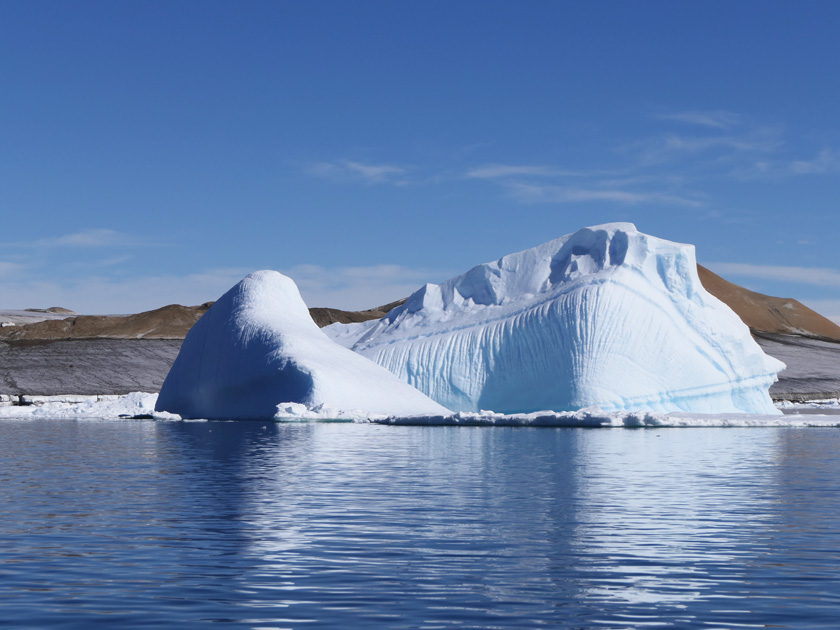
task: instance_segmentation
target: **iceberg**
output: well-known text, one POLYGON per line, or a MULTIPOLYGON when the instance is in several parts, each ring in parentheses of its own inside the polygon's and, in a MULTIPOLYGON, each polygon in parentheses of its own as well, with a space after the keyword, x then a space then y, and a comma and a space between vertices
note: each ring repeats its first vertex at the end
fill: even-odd
POLYGON ((225 419, 266 419, 284 415, 305 415, 305 409, 340 418, 356 410, 361 415, 447 415, 451 412, 378 365, 330 340, 312 320, 294 282, 276 271, 258 271, 247 276, 217 301, 190 330, 163 384, 155 406, 156 411, 177 414, 184 418, 225 419))
POLYGON ((699 280, 693 246, 676 243, 643 234, 631 223, 613 223, 586 228, 524 251, 476 267, 441 284, 427 284, 381 320, 356 324, 335 324, 324 329, 335 341, 374 361, 447 408, 460 412, 530 413, 546 409, 558 412, 594 408, 604 412, 641 410, 660 412, 779 414, 767 391, 785 364, 764 354, 736 313, 705 290, 699 280))

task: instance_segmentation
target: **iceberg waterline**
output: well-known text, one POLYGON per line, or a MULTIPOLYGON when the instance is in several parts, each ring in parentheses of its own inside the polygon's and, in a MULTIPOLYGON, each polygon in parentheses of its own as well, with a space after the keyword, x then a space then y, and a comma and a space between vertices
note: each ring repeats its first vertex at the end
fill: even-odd
POLYGON ((740 319, 728 307, 705 291, 697 275, 694 247, 644 235, 628 222, 586 228, 539 246, 476 267, 439 285, 428 284, 381 320, 359 324, 335 324, 324 329, 334 340, 375 361, 446 407, 456 411, 475 412, 484 409, 510 414, 543 410, 568 411, 596 406, 606 411, 637 410, 664 412, 779 414, 767 391, 785 364, 764 354, 740 319))
MULTIPOLYGON (((804 413, 783 415, 662 413, 635 411, 605 412, 593 409, 570 412, 538 412, 529 414, 467 413, 419 416, 387 416, 372 414, 338 414, 331 412, 309 410, 302 405, 284 404, 274 420, 282 422, 332 422, 336 421, 393 425, 440 426, 629 428, 704 427, 840 427, 840 400, 829 400, 818 403, 799 404, 787 403, 783 405, 788 411, 802 409, 804 413), (814 413, 822 409, 828 412, 824 414, 814 413)), ((181 420, 179 415, 155 411, 157 394, 135 392, 124 396, 98 396, 79 397, 73 402, 67 402, 66 396, 45 397, 37 404, 22 406, 0 406, 0 421, 12 419, 52 420, 73 419, 100 419, 153 418, 160 421, 181 420)))

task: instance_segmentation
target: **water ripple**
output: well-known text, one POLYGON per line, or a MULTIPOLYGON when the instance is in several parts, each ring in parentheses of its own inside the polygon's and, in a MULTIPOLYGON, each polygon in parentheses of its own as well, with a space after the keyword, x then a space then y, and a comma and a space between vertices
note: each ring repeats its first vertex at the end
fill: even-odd
POLYGON ((0 423, 0 627, 96 628, 203 627, 221 623, 230 628, 745 628, 756 627, 833 628, 840 613, 840 534, 835 526, 840 506, 836 432, 801 429, 658 429, 638 431, 521 428, 401 427, 358 424, 190 423, 6 420, 0 423))

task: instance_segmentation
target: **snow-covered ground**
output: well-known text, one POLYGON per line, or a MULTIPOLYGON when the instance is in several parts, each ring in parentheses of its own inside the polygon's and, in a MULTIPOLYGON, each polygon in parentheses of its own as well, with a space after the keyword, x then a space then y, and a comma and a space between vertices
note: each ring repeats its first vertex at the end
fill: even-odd
MULTIPOLYGON (((279 422, 355 422, 400 425, 566 427, 644 428, 683 427, 840 427, 840 398, 814 403, 798 404, 782 403, 785 415, 660 413, 652 412, 605 412, 595 409, 587 409, 575 412, 536 412, 528 414, 500 414, 489 412, 403 417, 342 412, 326 409, 312 410, 298 403, 279 404, 275 420, 279 422)), ((136 392, 123 396, 57 397, 34 397, 29 400, 35 404, 19 406, 0 405, 0 420, 15 418, 63 420, 68 419, 95 418, 122 420, 140 417, 161 420, 180 420, 180 416, 163 412, 154 412, 157 394, 136 392)))
POLYGON ((18 326, 48 320, 53 320, 64 319, 75 316, 77 313, 53 313, 42 310, 36 311, 18 310, 0 309, 0 325, 13 325, 18 326))
MULTIPOLYGON (((0 418, 22 418, 66 419, 92 417, 99 418, 151 417, 154 412, 154 406, 158 396, 154 393, 133 392, 122 396, 43 396, 23 397, 24 402, 29 404, 15 405, 0 401, 0 418)), ((172 414, 159 414, 160 418, 172 418, 172 414)))
POLYGON ((799 402, 781 401, 775 405, 785 413, 791 413, 804 412, 811 413, 823 411, 830 413, 840 413, 840 399, 835 398, 816 400, 806 402, 799 402))

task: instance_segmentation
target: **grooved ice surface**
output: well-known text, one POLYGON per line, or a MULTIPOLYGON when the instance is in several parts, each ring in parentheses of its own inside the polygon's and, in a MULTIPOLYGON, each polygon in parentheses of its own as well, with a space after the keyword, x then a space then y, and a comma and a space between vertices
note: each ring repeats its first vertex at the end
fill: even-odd
POLYGON ((368 414, 446 414, 450 412, 381 367, 331 341, 314 323, 293 281, 276 271, 259 271, 249 275, 220 298, 190 330, 162 387, 155 408, 187 418, 225 419, 273 418, 278 414, 278 405, 285 407, 292 415, 301 413, 300 406, 323 413, 359 411, 368 414))
POLYGON ((439 403, 456 411, 490 410, 505 413, 524 413, 542 410, 565 411, 597 406, 605 411, 632 410, 776 414, 767 390, 785 364, 764 354, 735 313, 704 290, 697 275, 694 247, 641 234, 631 223, 615 223, 586 228, 539 246, 478 266, 439 285, 428 284, 380 321, 331 326, 323 330, 335 340, 383 366, 439 403))

